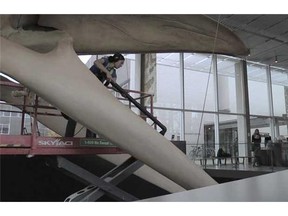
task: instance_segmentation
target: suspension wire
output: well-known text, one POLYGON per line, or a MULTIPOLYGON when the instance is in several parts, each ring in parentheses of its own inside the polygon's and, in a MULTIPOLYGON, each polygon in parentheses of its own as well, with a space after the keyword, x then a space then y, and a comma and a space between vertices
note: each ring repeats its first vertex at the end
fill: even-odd
POLYGON ((204 100, 203 106, 200 119, 199 129, 197 139, 197 146, 198 146, 202 123, 203 121, 204 111, 206 104, 207 96, 208 92, 209 84, 211 73, 212 66, 213 62, 213 57, 215 53, 216 42, 217 40, 219 25, 220 21, 220 17, 221 15, 218 16, 218 17, 216 29, 214 41, 212 53, 212 56, 209 70, 207 83, 206 88, 204 100))

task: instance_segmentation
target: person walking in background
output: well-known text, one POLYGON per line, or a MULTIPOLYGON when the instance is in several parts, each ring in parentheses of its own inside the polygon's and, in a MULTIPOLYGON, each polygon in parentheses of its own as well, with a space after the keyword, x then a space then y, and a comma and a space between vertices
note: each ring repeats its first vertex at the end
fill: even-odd
POLYGON ((259 155, 261 147, 261 136, 258 129, 255 129, 254 134, 252 136, 252 150, 254 153, 254 157, 255 157, 253 162, 253 166, 259 166, 260 164, 260 157, 259 155))
MULTIPOLYGON (((119 53, 116 53, 112 56, 105 56, 100 59, 95 60, 93 65, 90 67, 90 71, 103 83, 106 79, 108 82, 112 81, 116 82, 117 77, 116 70, 117 69, 123 66, 125 59, 123 55, 119 53)), ((77 122, 73 119, 63 113, 62 114, 66 120, 67 119, 68 121, 66 126, 65 137, 74 137, 75 130, 77 122)), ((96 138, 96 134, 91 131, 88 128, 86 131, 86 137, 89 137, 96 138)))

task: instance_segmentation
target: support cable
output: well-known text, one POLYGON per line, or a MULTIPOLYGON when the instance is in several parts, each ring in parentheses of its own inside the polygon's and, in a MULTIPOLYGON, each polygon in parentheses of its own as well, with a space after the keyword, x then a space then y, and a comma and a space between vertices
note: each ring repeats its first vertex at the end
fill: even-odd
MULTIPOLYGON (((207 82, 205 94, 203 106, 202 110, 201 115, 200 121, 198 134, 197 139, 197 147, 199 143, 199 140, 201 129, 202 124, 203 120, 204 111, 206 104, 208 91, 210 78, 211 74, 211 72, 213 62, 211 58, 210 68, 209 69, 208 80, 207 82)), ((217 40, 218 32, 220 20, 220 14, 218 17, 216 30, 215 35, 213 47, 212 56, 212 58, 215 53, 216 42, 217 40)))

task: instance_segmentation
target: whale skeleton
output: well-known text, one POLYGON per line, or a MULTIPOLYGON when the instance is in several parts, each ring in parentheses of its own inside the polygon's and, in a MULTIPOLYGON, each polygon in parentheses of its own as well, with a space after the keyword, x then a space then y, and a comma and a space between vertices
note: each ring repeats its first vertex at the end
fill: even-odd
MULTIPOLYGON (((170 191, 176 192, 185 189, 192 189, 217 184, 213 179, 169 141, 115 98, 78 58, 77 54, 91 54, 110 53, 115 51, 140 53, 185 51, 206 52, 240 55, 247 55, 247 49, 239 39, 228 29, 203 16, 187 15, 138 15, 131 17, 133 15, 60 15, 20 16, 15 15, 11 16, 1 16, 0 68, 2 72, 18 81, 45 100, 86 127, 96 132, 147 165, 137 170, 146 169, 141 175, 145 178, 153 175, 166 176, 159 178, 159 186, 165 178, 169 179, 167 184, 170 191)), ((123 159, 118 159, 114 156, 110 156, 116 164, 123 159)), ((9 100, 9 94, 5 93, 6 100, 9 100)), ((65 129, 62 123, 60 130, 65 129)), ((149 179, 153 182, 153 178, 149 179)))

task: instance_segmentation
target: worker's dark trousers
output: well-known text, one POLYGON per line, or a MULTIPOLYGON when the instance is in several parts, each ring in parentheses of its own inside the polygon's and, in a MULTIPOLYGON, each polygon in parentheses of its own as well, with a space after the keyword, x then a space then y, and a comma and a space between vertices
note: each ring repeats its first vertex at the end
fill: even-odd
POLYGON ((86 131, 86 138, 96 138, 96 134, 94 133, 88 129, 86 131))
POLYGON ((69 117, 68 120, 68 122, 66 126, 65 137, 74 137, 76 125, 78 123, 69 117))
MULTIPOLYGON (((68 122, 66 126, 65 137, 74 137, 75 134, 75 130, 77 122, 70 118, 68 118, 68 122)), ((86 131, 86 137, 89 138, 96 138, 96 134, 91 131, 88 128, 86 131)))

